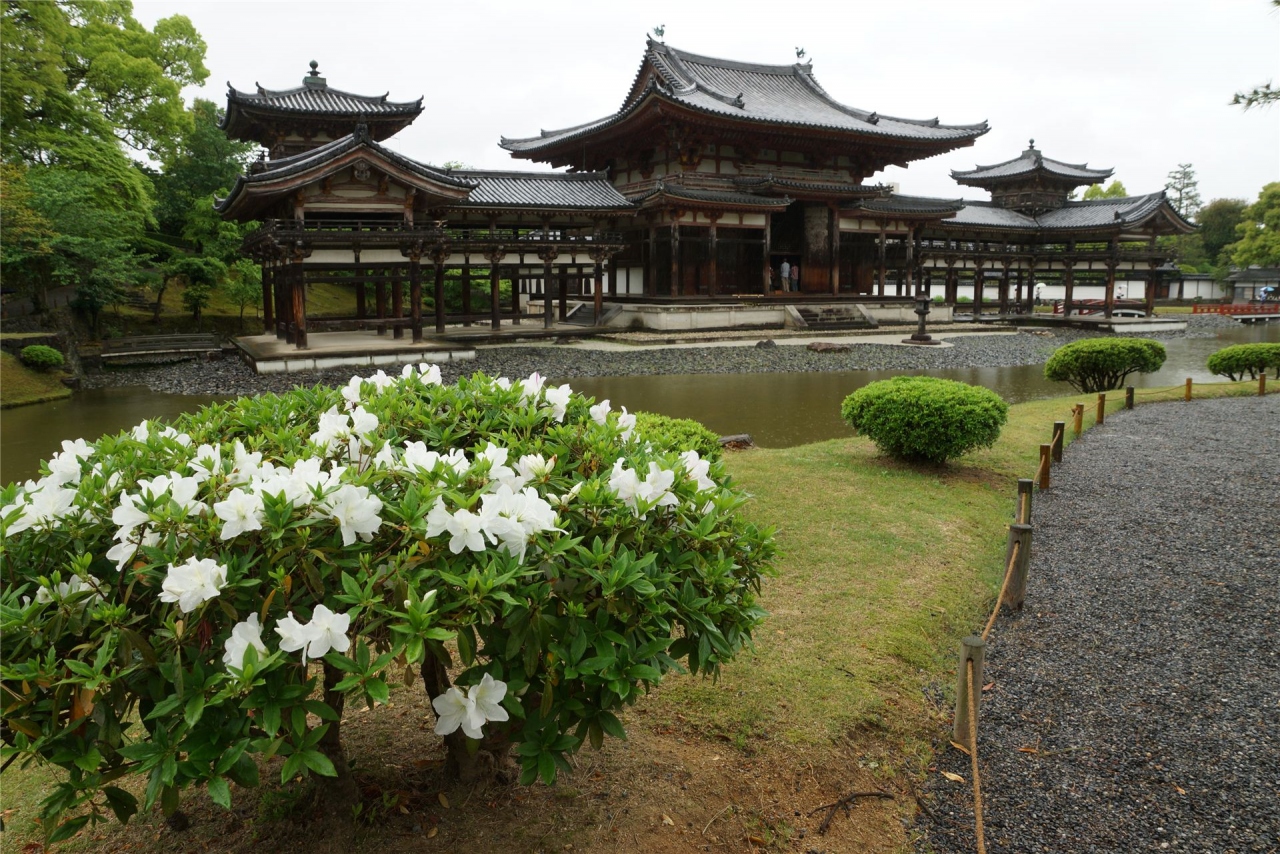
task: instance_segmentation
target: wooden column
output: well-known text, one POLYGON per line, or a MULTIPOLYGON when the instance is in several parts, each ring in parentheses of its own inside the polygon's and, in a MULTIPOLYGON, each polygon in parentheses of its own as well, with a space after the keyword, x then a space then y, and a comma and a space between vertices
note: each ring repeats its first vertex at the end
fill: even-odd
MULTIPOLYGON (((915 225, 908 226, 904 270, 906 296, 914 296, 914 245, 915 241, 914 234, 915 225)), ((903 283, 900 279, 898 290, 898 296, 903 296, 903 283)))
POLYGON ((708 236, 709 241, 708 286, 707 292, 709 296, 715 296, 719 294, 718 279, 718 237, 717 222, 720 214, 710 214, 711 221, 708 236))
POLYGON ((557 314, 559 321, 563 322, 567 320, 567 297, 569 289, 569 278, 570 274, 568 265, 561 265, 560 267, 557 288, 557 305, 558 309, 557 314))
POLYGON ((1068 256, 1063 275, 1064 290, 1063 317, 1069 317, 1073 309, 1074 297, 1074 261, 1068 256))
POLYGON ((616 298, 618 295, 618 272, 616 263, 610 263, 608 267, 608 273, 609 293, 611 298, 616 298))
MULTIPOLYGON (((376 315, 379 320, 384 320, 387 315, 387 298, 386 283, 379 271, 375 283, 375 291, 376 315)), ((384 323, 379 323, 376 328, 378 336, 385 335, 387 331, 387 325, 384 323)))
POLYGON ((411 339, 414 343, 420 343, 422 339, 422 322, 421 311, 422 307, 421 260, 421 246, 417 245, 409 254, 410 301, 411 339))
POLYGON ((984 285, 983 270, 983 262, 981 258, 976 258, 975 263, 974 279, 973 320, 975 323, 980 322, 982 311, 983 283, 984 285))
POLYGON ((604 250, 597 248, 591 251, 591 257, 594 263, 594 281, 593 298, 594 324, 598 326, 603 310, 603 298, 604 272, 603 263, 609 254, 604 250))
POLYGON ((292 295, 294 338, 293 342, 297 349, 306 349, 308 345, 307 340, 307 329, 305 303, 305 284, 304 259, 310 254, 309 250, 299 247, 294 250, 291 267, 292 295))
POLYGON ((1146 283, 1144 305, 1145 312, 1148 317, 1154 315, 1154 303, 1158 286, 1158 281, 1157 262, 1151 261, 1149 264, 1149 271, 1146 283))
POLYGON ((496 331, 501 329, 500 280, 500 264, 506 252, 500 245, 487 250, 484 256, 489 263, 490 271, 490 319, 491 329, 496 331))
POLYGON ((944 302, 948 305, 955 306, 957 299, 957 292, 958 288, 957 275, 955 268, 956 259, 953 256, 946 259, 947 267, 944 288, 944 302))
POLYGON ((885 297, 886 261, 886 233, 885 224, 882 220, 879 225, 878 260, 877 291, 877 297, 885 297))
MULTIPOLYGON (((391 271, 394 277, 391 286, 391 310, 390 315, 392 319, 398 320, 403 317, 404 301, 402 274, 398 268, 391 271)), ((403 339, 403 325, 395 324, 392 328, 392 338, 397 339, 403 339)))
MULTIPOLYGON (((521 321, 520 288, 520 267, 518 266, 512 270, 510 277, 511 281, 512 307, 513 316, 512 325, 520 325, 521 321)), ((519 264, 523 266, 524 260, 524 254, 519 254, 519 264)))
POLYGON ((655 256, 656 234, 656 226, 651 225, 646 239, 642 244, 643 261, 642 272, 643 277, 642 286, 645 297, 656 296, 656 273, 654 260, 655 256))
POLYGON ((683 288, 683 284, 681 276, 680 237, 679 212, 673 212, 674 220, 671 226, 671 280, 669 290, 670 296, 675 297, 681 295, 683 288))
POLYGON ((263 309, 263 329, 264 333, 271 331, 274 325, 273 292, 274 284, 268 260, 263 259, 260 264, 263 309))
POLYGON ((286 265, 284 259, 276 258, 273 267, 273 283, 277 316, 276 321, 276 337, 292 343, 291 316, 292 304, 290 279, 287 274, 286 265))
POLYGON ((829 209, 830 277, 831 295, 838 296, 840 288, 840 217, 838 208, 833 204, 829 209))
POLYGON ((770 285, 771 255, 771 213, 767 211, 763 215, 764 219, 763 236, 763 267, 761 271, 762 279, 762 293, 768 296, 770 285))
POLYGON ((1113 314, 1115 297, 1116 269, 1116 262, 1113 260, 1109 260, 1106 265, 1107 270, 1105 300, 1104 315, 1107 318, 1111 318, 1113 314))
POLYGON ((544 306, 544 328, 549 329, 554 328, 554 308, 552 300, 553 262, 558 256, 558 251, 553 247, 549 247, 539 252, 538 256, 544 263, 544 275, 543 298, 544 306))
POLYGON ((1006 257, 1002 262, 1003 267, 998 296, 998 310, 999 314, 1003 315, 1008 313, 1009 303, 1009 288, 1010 272, 1012 260, 1006 257))
POLYGON ((437 334, 443 334, 445 330, 445 298, 444 294, 445 274, 445 265, 450 253, 449 247, 442 245, 438 245, 432 248, 430 257, 434 265, 434 312, 435 330, 437 334))
POLYGON ((467 327, 471 326, 472 303, 471 284, 470 266, 469 255, 465 254, 461 271, 462 303, 462 310, 464 317, 463 326, 467 327))

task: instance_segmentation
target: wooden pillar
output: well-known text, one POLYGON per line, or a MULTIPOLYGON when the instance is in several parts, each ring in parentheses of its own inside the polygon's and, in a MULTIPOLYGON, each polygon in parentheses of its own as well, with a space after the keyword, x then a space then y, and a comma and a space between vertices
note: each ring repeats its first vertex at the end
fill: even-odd
POLYGON ((884 297, 885 293, 886 265, 886 233, 885 224, 882 220, 879 225, 878 260, 877 296, 884 297))
POLYGON ((1069 317, 1074 307, 1074 263, 1072 259, 1068 257, 1063 275, 1064 289, 1063 316, 1069 317))
MULTIPOLYGON (((490 319, 491 329, 496 331, 501 329, 500 278, 500 264, 506 252, 500 245, 486 251, 484 257, 489 262, 490 294, 490 319)), ((513 291, 516 290, 513 282, 513 291)))
POLYGON ((305 303, 305 277, 303 260, 307 256, 301 251, 295 251, 291 271, 294 338, 293 342, 297 349, 307 349, 307 329, 305 303))
POLYGON ((595 249, 591 256, 594 263, 594 279, 593 300, 594 324, 598 326, 603 312, 604 261, 607 256, 603 250, 595 249))
POLYGON ((463 326, 467 327, 471 326, 472 303, 471 282, 469 254, 464 254, 463 265, 461 269, 462 304, 462 310, 464 317, 463 326))
MULTIPOLYGON (((914 262, 915 226, 911 224, 908 228, 905 252, 904 276, 906 296, 915 296, 913 275, 914 271, 914 262)), ((899 281, 898 296, 903 296, 903 280, 899 281)))
POLYGON ((952 257, 947 259, 947 267, 944 288, 944 303, 953 307, 955 306, 957 298, 958 284, 958 277, 955 268, 956 259, 952 257))
POLYGON ((1010 258, 1005 258, 1002 262, 1003 267, 998 296, 998 313, 1002 315, 1008 314, 1010 269, 1012 262, 1010 258))
POLYGON ((644 296, 649 297, 656 295, 656 270, 655 266, 656 226, 650 225, 647 237, 642 245, 642 249, 644 257, 642 271, 643 279, 642 284, 644 296))
POLYGON ((292 343, 293 339, 291 326, 292 320, 291 314, 292 310, 291 281, 288 275, 285 260, 277 259, 274 264, 273 275, 273 283, 277 312, 276 337, 292 343))
POLYGON ((608 274, 609 294, 611 298, 617 298, 618 294, 618 272, 616 262, 608 264, 608 274))
POLYGON ((680 253, 680 235, 679 212, 673 212, 674 221, 671 226, 671 280, 669 290, 670 296, 675 297, 680 295, 683 289, 681 260, 680 253))
POLYGON ((1153 261, 1148 263, 1150 268, 1147 278, 1145 290, 1144 308, 1148 318, 1154 314, 1154 303, 1158 286, 1158 280, 1157 263, 1153 261))
POLYGON ((548 247, 537 254, 544 263, 543 279, 544 328, 549 329, 554 328, 554 308, 552 300, 553 262, 558 256, 558 251, 552 247, 548 247))
POLYGON ((559 321, 563 322, 567 320, 567 296, 569 288, 569 278, 570 274, 568 265, 560 265, 559 274, 557 285, 557 304, 558 310, 557 315, 559 321))
POLYGON ((1116 264, 1114 260, 1106 262, 1107 271, 1104 316, 1107 318, 1111 318, 1113 314, 1115 297, 1116 269, 1116 264))
POLYGON ((361 268, 355 269, 355 291, 356 317, 359 319, 365 319, 367 311, 366 305, 365 282, 361 268))
MULTIPOLYGON (((391 310, 390 315, 392 319, 398 320, 403 317, 404 301, 402 274, 398 268, 394 268, 391 272, 393 276, 391 287, 391 310)), ((403 339, 403 326, 398 323, 392 326, 392 338, 397 339, 403 339)))
POLYGON ((264 259, 260 264, 263 308, 263 329, 264 333, 271 331, 274 325, 273 294, 274 283, 269 263, 264 259))
POLYGON ((772 214, 766 211, 763 215, 764 220, 763 237, 763 267, 761 271, 762 279, 762 293, 768 295, 770 291, 771 257, 772 252, 771 237, 771 222, 772 214))
POLYGON ((708 276, 708 287, 707 292, 709 296, 715 296, 719 294, 718 279, 718 235, 717 226, 718 214, 712 214, 708 233, 709 247, 708 276))
POLYGON ((409 256, 410 300, 410 310, 412 342, 417 343, 422 342, 422 320, 421 316, 422 302, 421 271, 421 247, 415 247, 409 256))
POLYGON ((434 285, 433 289, 435 332, 442 335, 445 331, 445 321, 446 317, 445 308, 445 263, 450 253, 446 246, 440 245, 433 248, 430 256, 434 266, 434 285))
MULTIPOLYGON (((521 279, 520 272, 521 268, 517 266, 511 272, 510 278, 511 282, 512 306, 513 317, 512 322, 513 325, 520 325, 521 321, 520 285, 521 279)), ((524 258, 523 254, 519 254, 519 263, 523 266, 524 258)))
MULTIPOLYGON (((379 271, 375 284, 376 317, 380 320, 384 320, 387 315, 387 299, 386 282, 379 271)), ((384 323, 379 323, 376 328, 378 336, 385 335, 387 331, 387 325, 384 323)))
POLYGON ((973 320, 975 323, 981 320, 984 284, 983 260, 980 257, 975 259, 973 313, 973 320))
POLYGON ((840 288, 840 218, 838 209, 834 204, 829 207, 829 235, 830 269, 829 278, 831 289, 831 295, 838 296, 840 288))

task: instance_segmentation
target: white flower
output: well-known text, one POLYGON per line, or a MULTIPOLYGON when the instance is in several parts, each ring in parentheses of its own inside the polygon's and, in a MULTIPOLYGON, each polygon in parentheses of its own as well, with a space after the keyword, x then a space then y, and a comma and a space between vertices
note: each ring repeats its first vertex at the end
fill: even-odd
POLYGON ((611 410, 609 399, 605 399, 600 403, 589 408, 589 413, 594 422, 602 426, 606 424, 608 414, 611 410))
POLYGON ((248 620, 237 623, 233 628, 232 633, 225 642, 223 662, 230 670, 238 672, 243 669, 245 654, 250 645, 256 649, 260 657, 266 655, 268 651, 261 638, 262 627, 259 622, 258 615, 255 613, 250 615, 248 620))
MULTIPOLYGON (((363 407, 357 406, 353 411, 351 415, 352 423, 352 432, 358 436, 364 438, 371 432, 377 429, 379 422, 377 416, 366 411, 363 407)), ((380 370, 378 374, 383 374, 380 370)))
POLYGON ((221 539, 228 540, 246 531, 260 530, 265 515, 263 499, 259 494, 245 492, 238 487, 230 492, 225 500, 214 504, 213 509, 218 518, 223 520, 224 524, 220 534, 221 539))
POLYGON ((63 487, 55 481, 45 479, 38 484, 28 484, 28 491, 19 494, 14 504, 0 508, 0 517, 6 516, 17 507, 24 508, 22 514, 4 531, 7 537, 38 525, 46 527, 56 527, 56 522, 70 514, 74 507, 77 496, 77 490, 63 487))
POLYGON ((221 470, 221 455, 219 446, 208 444, 204 444, 198 448, 194 457, 188 465, 197 481, 203 481, 221 470))
POLYGON ((479 515, 481 526, 486 535, 501 548, 523 562, 530 536, 541 531, 558 530, 555 526, 556 519, 554 509, 530 486, 522 492, 515 492, 503 484, 496 492, 482 497, 482 509, 479 515))
POLYGON ((115 539, 124 540, 129 538, 136 527, 149 521, 149 514, 138 506, 141 500, 140 496, 127 493, 120 494, 119 504, 112 512, 112 522, 121 527, 115 535, 115 539))
POLYGON ((468 699, 473 702, 477 714, 483 717, 485 721, 507 721, 509 717, 508 713, 500 704, 507 691, 506 683, 495 679, 487 672, 483 677, 481 683, 470 688, 468 692, 468 699))
POLYGON ((227 583, 227 568, 212 559, 197 559, 191 556, 184 564, 178 565, 170 564, 159 598, 164 602, 177 602, 182 613, 189 613, 202 603, 219 595, 220 591, 227 583))
POLYGON ((350 419, 346 414, 338 412, 335 406, 320 415, 317 431, 310 436, 310 441, 321 446, 327 453, 342 445, 350 434, 350 419))
POLYGON ((395 453, 395 449, 387 442, 372 459, 372 467, 376 469, 393 469, 397 467, 398 460, 395 453))
POLYGON ((132 429, 132 437, 137 441, 144 443, 148 441, 149 437, 148 422, 144 420, 132 429))
POLYGON ((478 713, 473 699, 465 695, 454 685, 433 700, 432 704, 438 716, 435 732, 440 736, 451 734, 461 726, 466 736, 475 739, 483 738, 482 726, 485 720, 478 713))
POLYGON ((341 653, 346 652, 350 646, 350 641, 346 634, 350 623, 350 614, 336 614, 324 605, 320 604, 315 607, 311 621, 307 626, 310 636, 304 658, 320 659, 331 650, 341 653))
POLYGON ((622 406, 622 413, 618 418, 618 424, 619 428, 622 432, 622 439, 629 442, 636 424, 636 418, 635 414, 629 414, 625 406, 622 406))
POLYGON ((367 488, 347 484, 342 486, 334 493, 326 498, 322 506, 326 513, 336 521, 340 527, 344 545, 348 546, 354 543, 358 536, 367 543, 382 525, 379 515, 384 503, 376 496, 371 496, 367 488))
POLYGON ((192 439, 188 434, 182 433, 170 426, 165 426, 159 434, 162 438, 172 439, 180 445, 184 447, 189 447, 192 443, 192 439))
POLYGON ((537 480, 551 475, 554 471, 556 460, 554 456, 549 460, 538 454, 529 454, 521 457, 517 463, 516 470, 524 480, 537 480))
POLYGON ((486 549, 481 517, 465 509, 460 509, 451 515, 445 527, 451 535, 449 546, 450 550, 453 554, 460 554, 465 548, 474 551, 482 551, 486 549))
POLYGON ((90 456, 93 452, 92 447, 88 446, 83 439, 78 439, 74 442, 66 440, 62 441, 63 452, 55 453, 48 462, 50 473, 49 481, 55 485, 66 484, 79 484, 82 473, 82 460, 90 456))
POLYGON ((233 447, 234 462, 231 474, 228 478, 228 482, 233 485, 239 485, 248 483, 252 481, 260 468, 262 463, 262 452, 248 453, 241 440, 236 440, 233 447))
POLYGON ((527 379, 520 382, 522 399, 523 403, 532 400, 536 401, 540 395, 546 380, 538 373, 534 371, 527 379))
POLYGON ((435 537, 447 530, 452 517, 445 505, 442 498, 437 497, 436 501, 426 518, 426 537, 435 537))
POLYGON ((512 386, 512 381, 505 377, 500 377, 493 380, 494 385, 498 388, 505 391, 509 390, 512 386))
POLYGON ((635 470, 625 469, 623 460, 619 459, 615 463, 608 486, 625 504, 638 513, 640 502, 653 506, 669 506, 679 504, 678 499, 669 491, 674 482, 675 472, 661 469, 656 463, 650 462, 648 476, 642 481, 635 470))
POLYGON ((425 443, 419 441, 407 442, 405 444, 405 449, 401 466, 403 470, 411 472, 432 473, 442 458, 437 452, 427 450, 425 443))
POLYGON ((714 481, 710 479, 709 474, 710 460, 701 459, 697 450, 689 450, 681 453, 680 457, 686 471, 689 480, 697 482, 699 492, 714 489, 716 485, 714 481))
POLYGON ((52 588, 42 586, 37 589, 35 596, 36 601, 43 604, 49 603, 55 599, 62 600, 79 593, 87 591, 94 591, 94 595, 88 598, 88 602, 99 601, 103 599, 102 593, 96 592, 103 582, 93 576, 89 576, 87 581, 83 580, 78 576, 72 575, 67 581, 58 583, 52 588))
POLYGON ((509 456, 509 450, 495 445, 490 441, 486 448, 477 455, 472 465, 473 468, 484 460, 489 463, 487 476, 489 480, 501 483, 509 483, 515 476, 515 472, 505 464, 509 456))
POLYGON ((275 629, 276 633, 281 637, 280 649, 287 652, 303 650, 303 663, 306 663, 306 648, 316 633, 309 624, 299 624, 294 617, 292 611, 288 611, 286 618, 278 620, 275 629))
POLYGON ((442 378, 440 368, 433 364, 422 363, 419 365, 420 381, 425 385, 442 385, 442 378))
POLYGON ((567 408, 572 396, 572 392, 568 383, 558 387, 545 389, 544 400, 552 409, 553 416, 559 422, 563 422, 567 408))
POLYGON ((348 402, 348 409, 359 403, 361 399, 361 394, 363 379, 358 376, 352 376, 348 382, 341 390, 341 395, 348 402))
MULTIPOLYGON (((105 553, 106 558, 116 562, 117 570, 121 572, 142 546, 152 547, 158 544, 160 537, 158 532, 146 531, 138 544, 126 538, 105 553)), ((120 538, 118 533, 116 538, 120 538)))

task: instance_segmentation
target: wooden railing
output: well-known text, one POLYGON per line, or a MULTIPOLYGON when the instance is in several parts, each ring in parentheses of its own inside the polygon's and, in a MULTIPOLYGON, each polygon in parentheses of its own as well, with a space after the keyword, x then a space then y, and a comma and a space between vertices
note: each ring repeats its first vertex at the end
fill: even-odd
POLYGON ((101 355, 103 359, 137 356, 162 355, 221 351, 221 338, 215 334, 191 334, 185 335, 142 336, 125 338, 107 339, 103 341, 101 355))
POLYGON ((1265 303, 1231 304, 1200 303, 1193 305, 1192 314, 1251 315, 1266 315, 1273 314, 1280 315, 1280 302, 1263 302, 1265 303))

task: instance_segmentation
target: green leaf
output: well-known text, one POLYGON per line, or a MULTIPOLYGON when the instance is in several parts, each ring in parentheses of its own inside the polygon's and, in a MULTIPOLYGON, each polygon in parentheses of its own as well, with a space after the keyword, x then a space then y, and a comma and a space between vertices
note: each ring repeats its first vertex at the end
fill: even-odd
POLYGON ((230 809, 231 803, 231 799, 229 786, 226 780, 221 777, 215 777, 208 780, 207 787, 210 798, 217 804, 226 809, 230 809))
POLYGON ((598 719, 604 731, 611 736, 623 740, 627 738, 625 730, 617 717, 609 712, 605 711, 600 713, 598 719))
POLYGON ((184 719, 189 727, 193 728, 200 719, 202 715, 205 703, 205 699, 203 694, 197 694, 190 699, 187 703, 184 712, 184 719))
POLYGON ((550 785, 554 782, 556 775, 556 766, 553 755, 547 752, 542 752, 538 758, 538 775, 544 784, 550 785))
POLYGON ((123 824, 127 823, 131 817, 137 813, 138 807, 137 797, 125 790, 114 786, 107 786, 102 790, 109 806, 119 822, 123 824))
POLYGON ((281 710, 279 704, 271 703, 265 706, 262 710, 262 725, 267 734, 274 736, 279 731, 281 724, 281 710))
POLYGON ((69 820, 58 825, 57 827, 49 837, 47 841, 51 844, 63 841, 70 838, 80 831, 89 821, 90 816, 86 815, 69 820))
POLYGON ((172 816, 178 809, 180 805, 180 789, 175 785, 166 785, 161 795, 160 801, 163 814, 167 817, 172 816))
POLYGON ((242 755, 227 772, 227 776, 238 785, 245 788, 253 788, 259 786, 259 771, 257 763, 248 755, 242 755))
POLYGON ((294 778, 301 770, 303 766, 303 751, 288 757, 283 765, 281 773, 281 783, 286 784, 294 778))
POLYGON ((298 755, 305 766, 320 775, 330 777, 337 777, 337 772, 331 760, 321 752, 316 750, 301 751, 298 755))
POLYGON ((365 684, 365 690, 368 696, 373 700, 384 705, 388 704, 389 700, 389 689, 386 683, 381 679, 369 679, 365 684))

